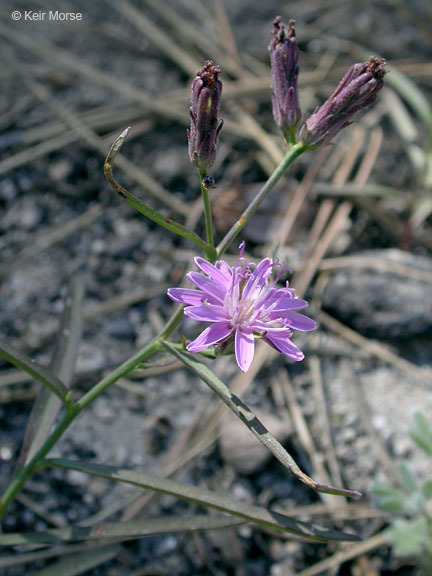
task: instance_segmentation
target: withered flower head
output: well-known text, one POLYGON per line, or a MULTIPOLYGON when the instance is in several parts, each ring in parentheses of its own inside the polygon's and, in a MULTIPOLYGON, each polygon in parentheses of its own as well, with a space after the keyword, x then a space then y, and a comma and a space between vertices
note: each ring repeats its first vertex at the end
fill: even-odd
POLYGON ((295 31, 295 20, 290 20, 287 28, 283 23, 279 15, 273 22, 273 37, 269 45, 271 64, 273 117, 276 123, 282 130, 287 141, 293 141, 296 128, 301 118, 301 113, 298 96, 297 83, 299 68, 298 63, 299 53, 295 31))
POLYGON ((317 148, 327 143, 343 128, 350 124, 355 115, 373 104, 379 91, 383 85, 383 78, 387 71, 384 59, 371 56, 369 62, 357 63, 350 67, 335 91, 321 107, 317 108, 313 114, 306 120, 301 129, 300 134, 301 139, 312 149, 317 148))
POLYGON ((196 76, 192 82, 190 115, 191 121, 190 128, 187 132, 189 154, 192 162, 200 171, 204 172, 214 164, 218 147, 218 136, 223 124, 222 120, 218 120, 219 109, 222 91, 222 82, 217 78, 221 71, 219 66, 214 65, 212 61, 206 61, 203 67, 197 71, 196 76))

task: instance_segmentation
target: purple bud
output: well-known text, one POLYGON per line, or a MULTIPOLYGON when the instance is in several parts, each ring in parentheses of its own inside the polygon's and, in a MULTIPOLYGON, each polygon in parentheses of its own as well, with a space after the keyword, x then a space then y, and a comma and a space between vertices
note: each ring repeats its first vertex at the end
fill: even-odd
POLYGON ((371 56, 369 62, 357 63, 350 67, 335 91, 324 104, 320 107, 306 120, 301 129, 300 134, 301 139, 311 148, 317 148, 327 143, 343 128, 350 124, 354 116, 374 103, 378 93, 383 85, 383 77, 388 71, 385 67, 385 60, 371 56))
POLYGON ((273 22, 273 38, 269 45, 272 81, 273 82, 272 93, 273 114, 275 122, 282 130, 287 141, 291 142, 295 140, 295 130, 301 118, 301 113, 298 96, 297 83, 299 69, 298 65, 299 53, 295 32, 295 20, 290 20, 287 28, 278 16, 273 22))
POLYGON ((191 161, 200 171, 204 172, 214 163, 218 147, 218 136, 223 124, 222 120, 218 119, 219 108, 222 91, 222 82, 217 78, 221 70, 219 66, 215 66, 212 61, 206 61, 204 66, 196 72, 196 76, 192 83, 190 115, 191 121, 190 128, 187 132, 189 153, 191 161))

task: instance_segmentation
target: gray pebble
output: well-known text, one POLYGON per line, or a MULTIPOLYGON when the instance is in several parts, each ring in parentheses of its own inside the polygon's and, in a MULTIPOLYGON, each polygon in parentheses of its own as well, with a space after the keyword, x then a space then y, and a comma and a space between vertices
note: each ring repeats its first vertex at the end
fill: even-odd
MULTIPOLYGON (((353 267, 337 271, 330 279, 324 291, 322 301, 323 308, 340 320, 366 336, 383 339, 408 339, 414 337, 426 337, 432 335, 432 285, 414 277, 405 276, 393 272, 361 267, 353 267)), ((384 250, 364 253, 363 256, 372 259, 382 259, 420 270, 432 272, 432 260, 397 250, 384 250)))

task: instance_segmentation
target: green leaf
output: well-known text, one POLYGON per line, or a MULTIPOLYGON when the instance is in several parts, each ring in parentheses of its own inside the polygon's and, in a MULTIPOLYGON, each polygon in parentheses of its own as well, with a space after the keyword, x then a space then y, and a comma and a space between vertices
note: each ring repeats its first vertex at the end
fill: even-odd
POLYGON ((426 479, 421 485, 421 492, 426 501, 432 499, 432 480, 430 479, 426 479))
POLYGON ((68 404, 68 391, 62 382, 45 368, 33 360, 28 356, 22 352, 17 350, 6 342, 0 339, 0 355, 9 362, 29 374, 43 385, 60 399, 64 404, 68 404))
MULTIPOLYGON (((107 180, 113 188, 129 205, 133 207, 139 212, 157 224, 176 234, 186 238, 200 247, 207 252, 210 247, 193 231, 181 224, 176 222, 160 213, 142 201, 122 186, 115 181, 112 172, 112 164, 122 145, 129 132, 130 128, 127 128, 113 143, 106 158, 104 165, 104 173, 107 180)), ((130 166, 130 171, 134 168, 130 166)))
POLYGON ((80 542, 75 544, 71 543, 66 543, 65 545, 53 546, 50 547, 43 544, 30 545, 30 551, 25 551, 24 546, 20 548, 20 554, 16 553, 15 549, 9 550, 5 547, 1 550, 0 559, 0 575, 2 569, 10 568, 47 560, 58 559, 65 557, 71 554, 79 554, 83 552, 88 552, 92 550, 99 550, 108 546, 106 542, 100 541, 96 541, 91 544, 84 542, 80 542))
POLYGON ((183 485, 168 479, 152 476, 142 473, 115 467, 60 459, 49 459, 42 462, 41 466, 57 467, 67 470, 73 470, 129 484, 160 493, 167 494, 233 515, 255 523, 291 533, 308 539, 325 541, 334 540, 359 540, 356 536, 338 531, 325 528, 291 518, 277 512, 267 510, 261 507, 235 501, 211 491, 187 485, 183 485))
POLYGON ((412 556, 418 556, 422 554, 427 547, 429 539, 427 525, 423 517, 418 519, 409 521, 400 519, 395 521, 393 526, 387 531, 387 535, 396 555, 401 557, 412 556))
POLYGON ((422 515, 425 510, 425 503, 422 494, 420 490, 418 490, 407 495, 404 502, 404 512, 410 517, 422 515))
POLYGON ((123 197, 129 205, 148 218, 160 226, 172 232, 189 240, 206 251, 209 247, 197 234, 183 225, 163 215, 142 201, 137 197, 125 189, 123 189, 124 193, 123 197))
POLYGON ((202 381, 207 384, 214 393, 218 395, 221 399, 254 435, 291 473, 305 484, 317 491, 339 495, 352 496, 361 496, 359 492, 334 487, 319 483, 312 479, 301 470, 293 458, 269 431, 265 427, 251 410, 238 397, 231 393, 227 386, 205 365, 203 364, 192 355, 177 349, 168 342, 160 341, 164 346, 186 366, 192 371, 199 376, 202 381))
POLYGON ((119 549, 111 547, 110 549, 97 550, 89 552, 83 552, 61 560, 50 566, 49 567, 27 573, 27 576, 77 576, 102 564, 109 561, 117 555, 119 551, 119 549))
POLYGON ((419 412, 414 413, 414 422, 413 426, 409 432, 409 434, 419 447, 426 451, 428 454, 432 455, 432 430, 428 422, 424 416, 419 412))
POLYGON ((402 463, 399 468, 399 473, 402 484, 410 494, 411 493, 417 492, 418 488, 418 484, 416 479, 410 468, 404 463, 402 463))
POLYGON ((370 488, 370 492, 376 497, 376 506, 381 510, 392 513, 401 513, 404 509, 404 504, 406 496, 398 490, 390 486, 379 483, 374 483, 370 488))
POLYGON ((202 515, 190 517, 174 517, 156 518, 127 522, 113 522, 102 524, 95 524, 90 527, 74 526, 58 529, 49 530, 45 532, 19 533, 0 535, 0 546, 14 546, 28 544, 54 544, 77 541, 92 541, 107 540, 120 541, 168 533, 187 532, 203 530, 220 529, 244 524, 244 520, 234 519, 230 517, 215 517, 202 515))
MULTIPOLYGON (((84 290, 84 285, 81 278, 76 277, 72 280, 66 297, 56 346, 50 368, 50 372, 61 380, 68 389, 70 387, 81 333, 81 309, 84 290)), ((47 388, 41 388, 36 398, 27 426, 21 451, 18 462, 18 467, 27 463, 39 449, 48 437, 61 405, 60 401, 47 388)))

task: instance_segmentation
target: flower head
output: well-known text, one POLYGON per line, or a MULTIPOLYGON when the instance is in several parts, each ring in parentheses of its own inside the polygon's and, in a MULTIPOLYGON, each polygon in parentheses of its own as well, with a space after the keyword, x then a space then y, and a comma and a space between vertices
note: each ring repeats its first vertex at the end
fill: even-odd
POLYGON ((288 269, 276 260, 265 258, 257 264, 249 263, 243 258, 244 242, 240 246, 240 255, 236 265, 231 266, 223 260, 217 261, 214 265, 199 257, 195 258, 195 262, 200 272, 192 271, 187 274, 188 279, 197 289, 170 288, 167 294, 172 300, 186 304, 184 315, 194 320, 211 323, 198 337, 187 345, 187 350, 194 353, 199 352, 214 345, 234 343, 236 359, 241 370, 245 372, 250 368, 254 354, 254 337, 262 338, 279 351, 294 360, 301 361, 305 355, 291 342, 292 330, 309 331, 316 328, 316 322, 296 311, 308 307, 307 302, 296 297, 293 288, 277 286, 277 281, 288 269), (271 274, 278 269, 276 276, 272 281, 271 274))
POLYGON ((214 65, 212 61, 206 61, 204 66, 198 71, 192 83, 191 96, 191 106, 189 112, 191 120, 190 128, 187 132, 189 153, 191 161, 199 170, 204 171, 214 164, 218 147, 218 136, 223 124, 222 120, 218 120, 219 109, 222 91, 222 82, 217 78, 221 71, 219 66, 214 65))
POLYGON ((303 125, 300 132, 300 136, 310 149, 319 147, 327 143, 343 128, 350 124, 352 119, 357 113, 373 104, 379 91, 383 85, 383 77, 387 71, 384 59, 371 56, 369 62, 357 63, 350 67, 335 91, 322 106, 316 109, 303 125))
POLYGON ((291 142, 301 117, 297 86, 297 82, 299 71, 298 61, 299 53, 295 31, 295 20, 290 20, 287 28, 279 15, 273 22, 273 37, 269 45, 270 59, 271 63, 273 116, 276 123, 282 130, 286 139, 291 142))

